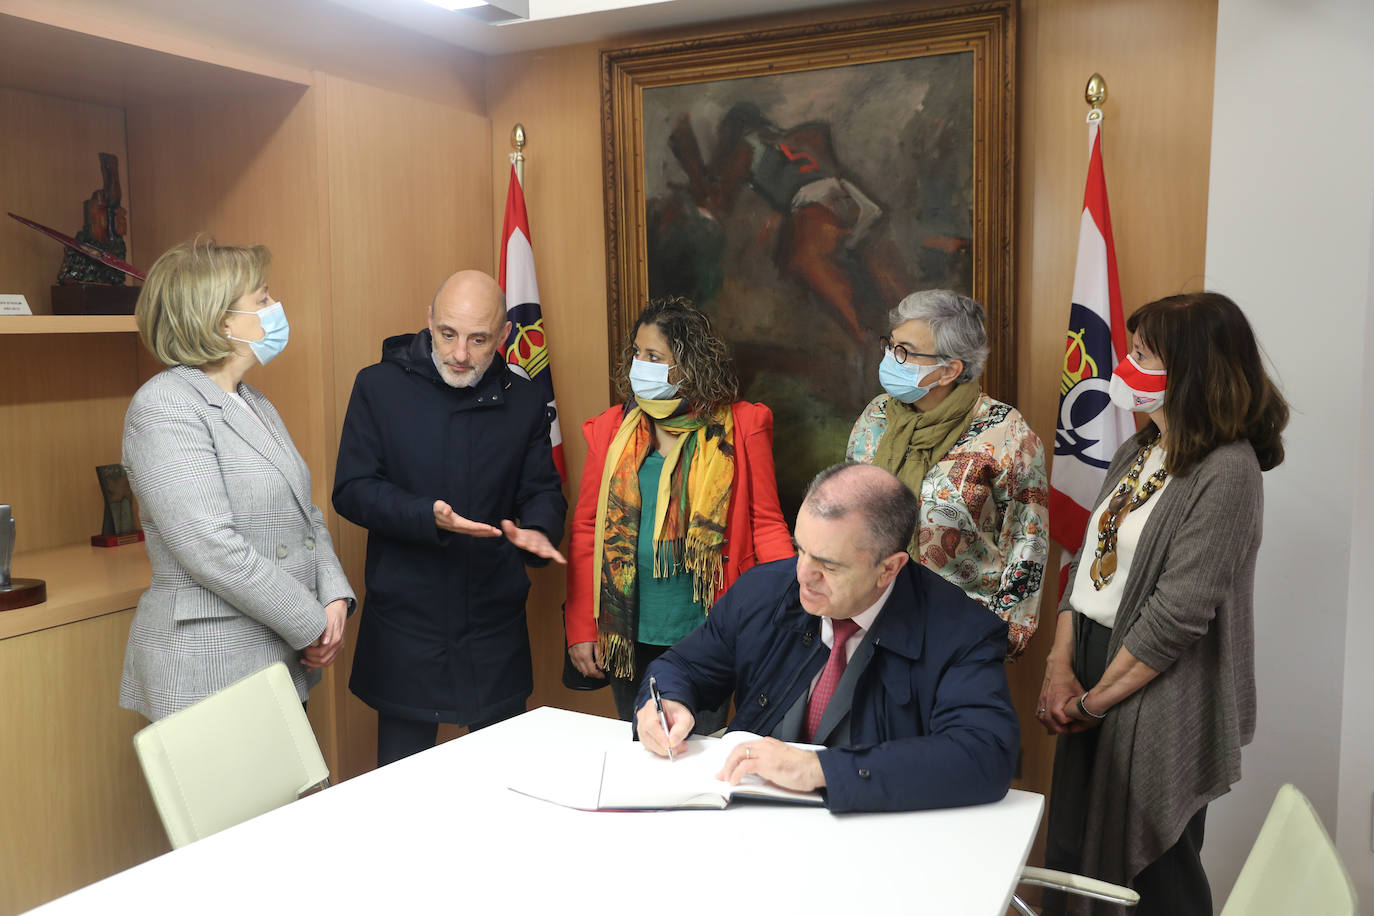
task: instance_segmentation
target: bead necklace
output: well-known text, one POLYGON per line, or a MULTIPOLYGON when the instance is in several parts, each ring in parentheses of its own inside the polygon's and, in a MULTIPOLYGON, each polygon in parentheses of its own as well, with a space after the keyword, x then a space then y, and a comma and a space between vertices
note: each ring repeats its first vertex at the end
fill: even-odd
POLYGON ((1160 440, 1156 438, 1141 448, 1127 475, 1109 501, 1098 522, 1098 541, 1090 571, 1091 579, 1096 590, 1101 590, 1110 583, 1117 569, 1117 541, 1119 528, 1131 511, 1147 502, 1163 485, 1168 476, 1165 467, 1158 468, 1141 485, 1139 479, 1148 456, 1160 440))

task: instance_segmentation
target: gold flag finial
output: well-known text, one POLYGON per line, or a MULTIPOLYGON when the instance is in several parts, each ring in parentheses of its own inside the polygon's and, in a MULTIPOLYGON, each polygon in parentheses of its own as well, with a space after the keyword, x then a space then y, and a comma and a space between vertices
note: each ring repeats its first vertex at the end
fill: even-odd
POLYGON ((516 172, 517 179, 523 187, 525 157, 522 150, 526 144, 527 138, 526 132, 522 123, 517 122, 511 132, 511 144, 515 151, 509 155, 516 172))
POLYGON ((1084 96, 1091 109, 1087 118, 1088 122, 1100 121, 1102 117, 1101 107, 1107 97, 1107 87, 1104 79, 1100 73, 1094 73, 1090 78, 1085 88, 1084 96))

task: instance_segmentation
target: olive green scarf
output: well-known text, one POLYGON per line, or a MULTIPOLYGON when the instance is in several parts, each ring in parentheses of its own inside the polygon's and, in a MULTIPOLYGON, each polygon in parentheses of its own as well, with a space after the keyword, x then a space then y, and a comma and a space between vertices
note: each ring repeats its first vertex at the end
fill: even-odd
POLYGON ((889 396, 886 408, 887 426, 878 444, 873 463, 890 471, 900 479, 919 497, 922 483, 929 470, 945 456, 968 428, 981 400, 981 389, 976 380, 958 384, 939 405, 928 411, 922 411, 889 396))

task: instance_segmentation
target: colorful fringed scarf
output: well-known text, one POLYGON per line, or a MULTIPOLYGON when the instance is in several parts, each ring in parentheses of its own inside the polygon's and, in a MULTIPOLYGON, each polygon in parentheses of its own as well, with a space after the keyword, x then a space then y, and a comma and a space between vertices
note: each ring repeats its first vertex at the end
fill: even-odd
POLYGON ((638 626, 637 552, 641 517, 639 469, 657 444, 652 424, 683 431, 666 457, 659 481, 653 530, 655 578, 664 578, 683 569, 693 577, 694 598, 708 613, 723 580, 722 556, 729 497, 735 474, 732 410, 725 406, 708 418, 686 412, 681 399, 662 401, 636 399, 638 405, 628 411, 607 452, 597 506, 593 561, 595 587, 593 610, 598 622, 600 651, 608 669, 615 677, 634 677, 634 647, 638 626))

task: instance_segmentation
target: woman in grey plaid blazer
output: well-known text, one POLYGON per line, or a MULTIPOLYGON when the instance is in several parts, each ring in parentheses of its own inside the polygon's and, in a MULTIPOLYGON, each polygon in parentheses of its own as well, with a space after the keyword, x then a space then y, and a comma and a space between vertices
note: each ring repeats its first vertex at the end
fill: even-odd
POLYGON ((140 388, 126 413, 122 458, 138 501, 152 569, 150 588, 142 595, 129 633, 119 703, 156 721, 277 660, 287 663, 302 699, 342 648, 344 622, 355 603, 319 508, 311 503, 311 476, 277 412, 263 394, 240 381, 249 369, 274 357, 290 335, 281 306, 268 296, 265 278, 269 257, 265 247, 230 248, 201 237, 165 252, 151 268, 135 312, 143 343, 168 367, 140 388))

